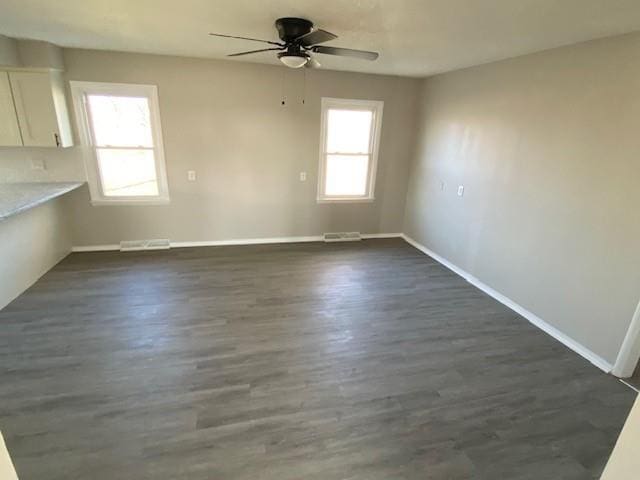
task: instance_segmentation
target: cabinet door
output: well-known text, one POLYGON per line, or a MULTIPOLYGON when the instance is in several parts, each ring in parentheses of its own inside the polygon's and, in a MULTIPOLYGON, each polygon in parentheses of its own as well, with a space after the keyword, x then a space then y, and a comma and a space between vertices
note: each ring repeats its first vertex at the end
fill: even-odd
POLYGON ((22 146, 22 140, 19 129, 13 98, 9 81, 9 77, 7 72, 0 72, 0 146, 22 146))
POLYGON ((60 135, 58 129, 56 112, 53 97, 50 77, 48 73, 36 72, 9 72, 9 76, 17 113, 20 130, 24 146, 47 147, 60 145, 60 135))

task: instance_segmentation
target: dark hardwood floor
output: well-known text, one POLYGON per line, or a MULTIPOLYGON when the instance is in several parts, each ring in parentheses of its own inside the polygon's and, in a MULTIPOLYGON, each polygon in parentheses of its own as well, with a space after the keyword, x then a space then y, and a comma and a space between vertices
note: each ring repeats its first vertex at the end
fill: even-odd
POLYGON ((70 255, 0 313, 0 424, 21 480, 122 479, 284 480, 521 479, 549 480, 598 478, 634 399, 633 392, 465 281, 399 239, 343 244, 301 244, 181 249, 143 253, 87 253, 70 255))
POLYGON ((629 385, 638 390, 640 390, 640 365, 638 365, 635 370, 633 376, 625 380, 629 385))

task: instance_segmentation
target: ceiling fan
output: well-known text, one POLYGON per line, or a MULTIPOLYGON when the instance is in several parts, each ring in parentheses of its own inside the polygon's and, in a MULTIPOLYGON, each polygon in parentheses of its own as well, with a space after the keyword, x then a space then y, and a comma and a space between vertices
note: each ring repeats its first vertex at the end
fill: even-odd
POLYGON ((276 42, 252 38, 212 33, 210 35, 220 37, 240 39, 265 43, 274 46, 272 47, 227 55, 231 57, 240 56, 269 51, 280 51, 277 55, 281 62, 288 67, 293 68, 305 67, 310 68, 318 68, 321 64, 311 55, 315 53, 342 56, 368 60, 372 61, 377 59, 379 54, 375 52, 317 45, 322 43, 336 39, 337 35, 321 29, 314 29, 313 22, 301 18, 285 17, 276 20, 275 25, 281 42, 276 42))

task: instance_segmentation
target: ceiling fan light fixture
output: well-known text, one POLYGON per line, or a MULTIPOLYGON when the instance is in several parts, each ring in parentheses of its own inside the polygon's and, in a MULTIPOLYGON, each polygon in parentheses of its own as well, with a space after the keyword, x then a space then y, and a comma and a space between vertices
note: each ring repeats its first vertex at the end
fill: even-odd
POLYGON ((282 63, 286 66, 290 68, 300 68, 304 66, 309 60, 309 55, 305 53, 297 53, 283 52, 277 55, 282 63))
POLYGON ((281 62, 288 68, 298 69, 302 67, 319 68, 320 64, 311 54, 321 54, 355 58, 372 61, 378 59, 378 53, 369 51, 319 45, 339 38, 335 34, 319 28, 315 28, 313 23, 306 19, 291 17, 284 17, 276 20, 275 24, 280 40, 279 42, 248 37, 214 33, 208 34, 215 37, 238 39, 266 44, 271 47, 254 50, 240 52, 227 55, 229 57, 236 57, 273 51, 280 51, 277 55, 281 62))

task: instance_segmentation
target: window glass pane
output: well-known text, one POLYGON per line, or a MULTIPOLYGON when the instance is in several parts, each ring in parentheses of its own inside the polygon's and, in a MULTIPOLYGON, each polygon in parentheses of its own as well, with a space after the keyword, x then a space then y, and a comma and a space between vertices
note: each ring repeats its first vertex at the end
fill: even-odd
POLYGON ((366 194, 367 186, 367 176, 369 160, 369 155, 327 155, 326 168, 326 176, 325 195, 330 196, 362 196, 366 194))
POLYGON ((153 150, 117 149, 97 149, 98 162, 103 191, 105 196, 157 196, 159 192, 156 174, 154 154, 153 150))
POLYGON ((87 96, 90 112, 90 117, 95 138, 96 146, 147 147, 153 146, 148 99, 144 97, 125 97, 91 94, 87 96))
POLYGON ((373 112, 365 110, 349 110, 329 109, 327 113, 327 143, 326 148, 328 153, 370 153, 370 140, 373 112))

